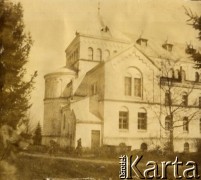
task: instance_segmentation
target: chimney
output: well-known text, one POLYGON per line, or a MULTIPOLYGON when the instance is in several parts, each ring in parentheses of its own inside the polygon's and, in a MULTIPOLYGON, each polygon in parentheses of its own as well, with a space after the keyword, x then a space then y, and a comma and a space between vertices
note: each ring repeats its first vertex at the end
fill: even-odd
POLYGON ((142 46, 147 46, 147 44, 148 40, 144 38, 141 38, 141 37, 135 42, 138 44, 142 46))
POLYGON ((162 46, 164 49, 170 52, 172 51, 173 46, 174 45, 167 42, 165 42, 162 46))

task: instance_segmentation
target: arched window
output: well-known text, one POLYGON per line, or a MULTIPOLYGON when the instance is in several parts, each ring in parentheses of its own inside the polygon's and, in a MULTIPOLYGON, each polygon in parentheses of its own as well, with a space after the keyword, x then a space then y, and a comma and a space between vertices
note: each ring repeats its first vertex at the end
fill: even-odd
POLYGON ((170 129, 171 117, 170 116, 166 116, 165 121, 165 130, 169 131, 170 129))
POLYGON ((189 144, 190 143, 186 142, 184 144, 184 152, 189 152, 189 144))
POLYGON ((125 79, 124 77, 124 82, 125 84, 124 83, 125 89, 125 95, 127 96, 131 96, 132 86, 132 76, 128 74, 129 75, 126 75, 125 79))
POLYGON ((143 151, 147 151, 148 147, 147 149, 147 144, 146 143, 142 143, 141 146, 141 150, 143 151))
POLYGON ((195 81, 198 82, 199 82, 199 77, 200 79, 199 74, 198 72, 197 72, 195 72, 195 81))
POLYGON ((198 105, 200 109, 201 107, 201 95, 198 100, 198 105))
POLYGON ((184 117, 183 120, 183 130, 186 132, 190 131, 189 130, 189 124, 188 117, 184 117))
POLYGON ((63 129, 65 129, 66 125, 66 117, 64 113, 63 122, 63 129))
POLYGON ((70 132, 70 123, 68 121, 67 126, 67 132, 69 138, 70 132))
POLYGON ((108 60, 110 57, 110 52, 107 48, 107 50, 105 50, 105 60, 108 60))
POLYGON ((180 71, 177 69, 176 68, 174 75, 175 79, 180 79, 181 78, 180 71))
POLYGON ((126 107, 122 107, 119 112, 119 129, 128 129, 129 125, 129 118, 128 115, 129 117, 129 112, 127 108, 126 107))
POLYGON ((186 74, 184 70, 182 70, 182 76, 181 74, 182 80, 186 80, 186 74))
POLYGON ((144 108, 140 108, 138 114, 138 129, 145 130, 147 130, 147 113, 145 109, 144 108))
POLYGON ((89 60, 93 60, 93 48, 89 47, 88 50, 88 58, 89 60))
POLYGON ((140 71, 138 69, 134 67, 129 67, 131 68, 128 68, 126 77, 125 78, 125 95, 128 96, 142 97, 142 75, 140 71))
POLYGON ((181 105, 186 106, 188 105, 188 94, 185 92, 183 92, 182 95, 182 101, 181 105))
POLYGON ((102 61, 102 53, 101 49, 97 49, 96 53, 97 57, 96 59, 99 61, 102 61))
POLYGON ((200 128, 200 132, 201 134, 201 118, 199 124, 200 122, 199 126, 200 128))
POLYGON ((174 70, 172 69, 170 69, 168 73, 168 78, 174 78, 174 70))

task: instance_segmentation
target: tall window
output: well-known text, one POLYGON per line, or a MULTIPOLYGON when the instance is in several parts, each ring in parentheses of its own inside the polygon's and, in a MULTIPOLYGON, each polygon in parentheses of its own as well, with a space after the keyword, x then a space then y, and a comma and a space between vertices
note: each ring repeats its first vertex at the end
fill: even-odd
POLYGON ((127 96, 131 96, 131 81, 132 81, 131 77, 125 77, 125 95, 127 96))
POLYGON ((96 53, 97 57, 96 59, 99 61, 103 60, 102 59, 102 53, 101 49, 97 49, 96 53))
POLYGON ((199 97, 199 108, 201 108, 201 97, 199 97))
POLYGON ((188 117, 184 117, 183 120, 183 130, 186 132, 190 131, 189 130, 189 126, 188 117))
POLYGON ((97 93, 97 82, 96 82, 92 84, 91 87, 91 95, 96 95, 97 93))
POLYGON ((201 118, 199 124, 200 122, 199 126, 200 128, 200 132, 201 134, 201 118))
POLYGON ((125 77, 124 81, 125 91, 125 95, 128 96, 142 97, 142 79, 141 74, 135 67, 132 67, 128 68, 128 70, 127 74, 129 74, 125 77))
POLYGON ((187 93, 183 93, 182 96, 182 104, 183 106, 187 106, 188 104, 188 97, 187 93))
POLYGON ((93 48, 89 47, 88 50, 88 58, 89 60, 93 60, 93 48))
POLYGON ((198 72, 197 72, 195 72, 195 81, 198 82, 199 82, 199 77, 200 79, 199 74, 198 72))
POLYGON ((63 129, 65 129, 66 123, 66 117, 64 113, 63 124, 63 129))
POLYGON ((122 108, 119 112, 119 129, 128 129, 128 114, 129 114, 127 109, 126 108, 122 108))
POLYGON ((108 60, 110 57, 110 51, 109 50, 105 50, 105 60, 108 60))
POLYGON ((170 69, 168 73, 168 78, 174 78, 174 70, 172 69, 170 69))
POLYGON ((175 79, 180 79, 181 77, 180 72, 177 68, 177 71, 176 69, 174 75, 175 79))
POLYGON ((170 129, 171 117, 170 116, 166 116, 165 121, 165 130, 169 131, 170 129))
POLYGON ((184 70, 182 70, 181 76, 182 80, 186 80, 186 74, 184 70))
POLYGON ((134 95, 138 97, 141 97, 141 78, 134 78, 134 95))
POLYGON ((141 108, 139 113, 138 111, 138 129, 146 130, 147 128, 147 116, 146 109, 145 111, 142 107, 142 110, 141 108))

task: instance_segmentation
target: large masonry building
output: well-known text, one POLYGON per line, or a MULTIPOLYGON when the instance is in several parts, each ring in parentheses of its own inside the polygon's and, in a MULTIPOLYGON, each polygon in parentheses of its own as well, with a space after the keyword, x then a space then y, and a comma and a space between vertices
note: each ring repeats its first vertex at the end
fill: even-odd
POLYGON ((75 37, 65 51, 66 55, 66 62, 65 66, 51 73, 45 75, 44 119, 43 130, 43 143, 48 144, 53 139, 59 143, 62 147, 77 147, 77 140, 81 138, 82 146, 88 148, 93 148, 106 145, 111 146, 117 146, 124 144, 131 147, 131 149, 152 149, 158 146, 164 146, 165 140, 168 140, 171 122, 173 123, 174 131, 174 147, 175 151, 196 151, 196 141, 201 138, 201 82, 200 71, 196 69, 193 61, 190 57, 194 49, 191 45, 187 48, 185 44, 177 44, 173 42, 147 39, 143 37, 131 38, 127 37, 120 33, 112 30, 109 26, 105 25, 99 15, 95 24, 93 24, 91 29, 84 31, 77 31, 75 37), (174 116, 174 122, 170 121, 170 115, 174 116))

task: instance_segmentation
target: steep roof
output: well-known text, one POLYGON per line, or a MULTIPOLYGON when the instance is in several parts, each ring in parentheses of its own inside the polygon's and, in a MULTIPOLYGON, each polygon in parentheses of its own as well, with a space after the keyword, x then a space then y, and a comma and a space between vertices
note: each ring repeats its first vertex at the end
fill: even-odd
POLYGON ((85 23, 85 28, 77 29, 77 33, 80 34, 82 34, 92 36, 105 38, 114 39, 118 40, 125 41, 129 42, 130 40, 125 34, 121 32, 114 28, 112 28, 105 23, 107 21, 99 14, 101 13, 97 13, 97 15, 91 17, 88 22, 90 23, 86 24, 85 23))

